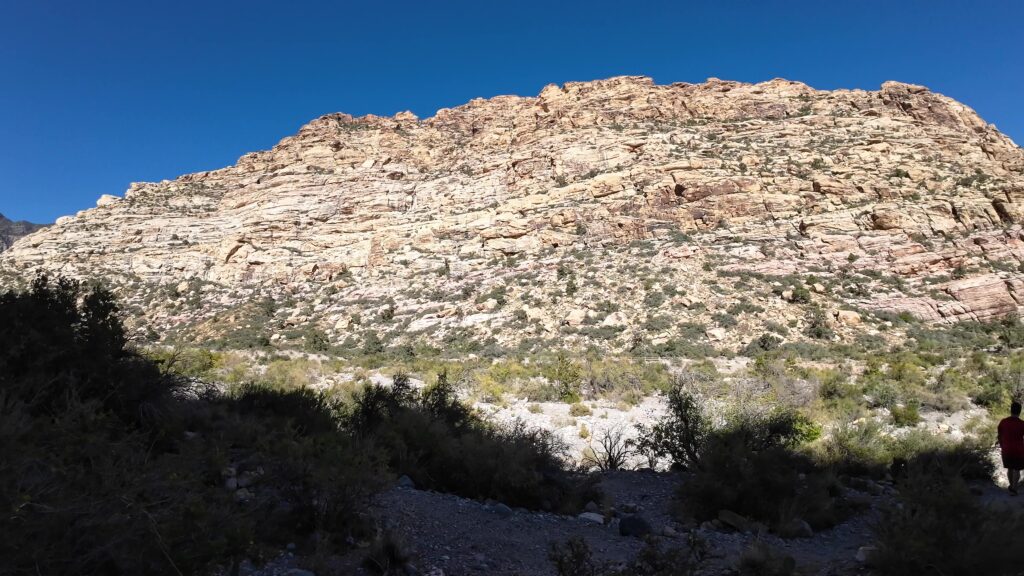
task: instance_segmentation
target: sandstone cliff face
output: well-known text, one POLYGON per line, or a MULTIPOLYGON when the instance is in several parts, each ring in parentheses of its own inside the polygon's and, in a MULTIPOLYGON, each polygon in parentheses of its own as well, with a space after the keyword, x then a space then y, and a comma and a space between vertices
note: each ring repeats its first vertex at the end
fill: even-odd
POLYGON ((25 221, 13 221, 0 214, 0 253, 9 248, 19 239, 46 226, 25 221))
POLYGON ((821 91, 785 79, 750 85, 713 79, 701 84, 655 85, 648 77, 620 78, 547 87, 536 97, 501 96, 439 111, 433 118, 328 115, 312 121, 269 151, 246 154, 235 166, 157 183, 133 184, 122 198, 112 196, 17 243, 0 258, 6 277, 25 277, 39 270, 112 279, 136 300, 137 313, 160 326, 209 323, 258 295, 290 302, 288 315, 276 308, 274 331, 313 321, 337 341, 352 335, 354 316, 388 316, 392 335, 415 333, 438 342, 457 328, 472 328, 510 342, 574 327, 621 327, 605 345, 622 347, 638 338, 656 341, 679 336, 679 323, 694 323, 743 302, 756 304, 722 339, 740 344, 768 322, 802 323, 803 312, 781 296, 795 275, 814 275, 811 301, 826 307, 908 312, 929 321, 985 320, 1017 312, 1024 296, 1020 263, 1024 258, 1024 151, 962 104, 919 86, 888 82, 878 91, 821 91), (153 297, 158 286, 173 286, 168 300, 153 297), (668 315, 673 325, 660 331, 653 319, 668 315), (574 290, 563 289, 567 276, 574 279, 574 290))

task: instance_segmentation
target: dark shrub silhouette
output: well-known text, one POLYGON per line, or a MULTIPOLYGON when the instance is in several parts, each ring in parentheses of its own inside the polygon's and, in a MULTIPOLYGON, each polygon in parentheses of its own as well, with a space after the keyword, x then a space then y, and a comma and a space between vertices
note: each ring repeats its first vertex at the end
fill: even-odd
POLYGON ((256 544, 299 541, 316 531, 336 546, 360 529, 362 502, 379 483, 383 467, 350 436, 339 431, 330 401, 309 392, 281 393, 249 386, 237 399, 225 397, 172 374, 162 374, 156 365, 130 350, 111 294, 68 280, 39 277, 28 292, 0 294, 0 506, 5 512, 0 528, 0 573, 65 574, 176 574, 201 572, 212 563, 229 564, 256 544), (254 484, 244 497, 226 488, 222 471, 229 465, 249 474, 254 484))
POLYGON ((404 373, 396 375, 392 387, 370 386, 360 393, 346 418, 347 426, 358 436, 372 442, 388 459, 393 472, 410 476, 417 486, 460 494, 472 498, 491 498, 513 506, 536 508, 556 508, 576 512, 586 500, 588 490, 585 480, 566 473, 559 457, 562 449, 550 432, 528 429, 521 425, 497 426, 488 423, 473 414, 458 400, 446 374, 442 372, 436 384, 421 391, 412 390, 404 373))
POLYGON ((880 575, 939 573, 950 576, 965 576, 982 574, 996 576, 1020 574, 1020 550, 1024 540, 1024 515, 1013 507, 986 506, 971 493, 966 479, 985 474, 986 468, 991 479, 992 464, 978 451, 955 450, 928 452, 908 461, 899 484, 900 501, 886 509, 874 528, 878 549, 871 560, 880 575))
POLYGON ((338 552, 355 541, 371 539, 374 531, 364 511, 367 500, 393 472, 408 473, 424 486, 521 505, 578 508, 588 495, 563 471, 551 436, 517 427, 505 429, 487 426, 458 401, 446 377, 425 392, 415 392, 402 374, 391 388, 369 387, 352 406, 308 389, 284 391, 256 384, 244 385, 233 396, 173 372, 174 362, 156 363, 130 350, 114 299, 106 291, 67 280, 40 277, 27 292, 0 293, 0 508, 5 511, 0 527, 0 574, 186 574, 207 572, 215 563, 230 571, 256 548, 296 542, 303 547, 338 552))

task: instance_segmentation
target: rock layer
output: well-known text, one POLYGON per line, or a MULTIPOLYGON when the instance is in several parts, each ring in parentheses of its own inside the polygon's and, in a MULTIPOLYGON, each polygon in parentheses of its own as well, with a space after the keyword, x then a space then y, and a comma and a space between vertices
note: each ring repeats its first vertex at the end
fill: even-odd
MULTIPOLYGON (((965 105, 920 86, 887 81, 878 91, 849 90, 821 91, 786 79, 750 84, 712 79, 700 84, 655 85, 648 77, 623 77, 546 87, 537 97, 504 96, 476 100, 422 120, 407 112, 388 117, 331 114, 312 121, 268 151, 244 155, 235 166, 162 182, 133 184, 121 198, 104 194, 96 205, 22 240, 2 256, 0 268, 20 277, 45 269, 75 276, 100 275, 141 285, 199 281, 222 291, 271 286, 301 294, 331 286, 352 297, 355 279, 366 290, 395 298, 385 279, 399 277, 444 289, 453 278, 487 284, 501 275, 510 258, 533 261, 571 250, 613 251, 636 241, 654 242, 657 260, 669 268, 777 275, 815 273, 843 280, 844 274, 893 275, 909 286, 846 301, 866 309, 907 311, 930 321, 984 320, 1016 312, 1024 295, 1018 268, 1024 257, 1024 151, 965 105)), ((349 316, 326 303, 315 317, 335 327, 349 316)), ((413 321, 422 323, 440 315, 419 297, 413 321)))

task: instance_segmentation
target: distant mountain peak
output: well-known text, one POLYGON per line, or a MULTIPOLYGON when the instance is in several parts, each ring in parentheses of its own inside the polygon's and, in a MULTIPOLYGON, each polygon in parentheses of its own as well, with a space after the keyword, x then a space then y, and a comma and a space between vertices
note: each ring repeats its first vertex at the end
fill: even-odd
POLYGON ((45 227, 46 225, 35 224, 24 221, 12 221, 0 213, 0 253, 12 246, 18 239, 35 231, 45 227))

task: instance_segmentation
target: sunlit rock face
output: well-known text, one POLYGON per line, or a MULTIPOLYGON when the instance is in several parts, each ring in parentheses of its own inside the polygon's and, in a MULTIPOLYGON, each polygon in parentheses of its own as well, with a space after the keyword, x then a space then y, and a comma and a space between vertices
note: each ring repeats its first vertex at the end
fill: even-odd
MULTIPOLYGON (((196 324, 261 293, 297 300, 291 322, 313 322, 340 339, 358 311, 385 309, 432 338, 455 326, 483 330, 511 343, 529 329, 546 335, 568 324, 620 326, 623 333, 602 345, 621 347, 658 308, 697 320, 742 298, 762 302, 748 329, 771 318, 803 318, 790 301, 772 292, 772 277, 812 274, 824 284, 811 298, 827 308, 905 311, 928 321, 986 320, 1018 311, 1024 292, 1019 265, 1024 258, 1024 151, 968 107, 924 87, 887 81, 878 91, 819 91, 801 83, 778 79, 758 84, 721 81, 656 85, 647 77, 622 77, 545 87, 537 97, 502 96, 472 101, 422 120, 407 112, 388 117, 331 114, 312 121, 268 151, 247 154, 231 167, 156 183, 135 183, 121 197, 104 195, 90 208, 22 239, 0 257, 5 278, 25 278, 43 270, 74 276, 101 276, 138 301, 146 287, 187 284, 205 293, 198 309, 173 311, 139 300, 140 315, 162 326, 196 324), (636 269, 645 267, 657 285, 676 285, 654 311, 638 303, 650 286, 640 286, 636 269), (564 293, 565 265, 569 256, 578 291, 564 293), (735 276, 756 275, 751 288, 735 288, 735 276), (502 298, 475 299, 503 286, 502 298), (450 296, 469 286, 465 304, 450 296), (537 293, 560 290, 560 298, 537 293)), ((838 322, 854 332, 870 324, 838 322)))

